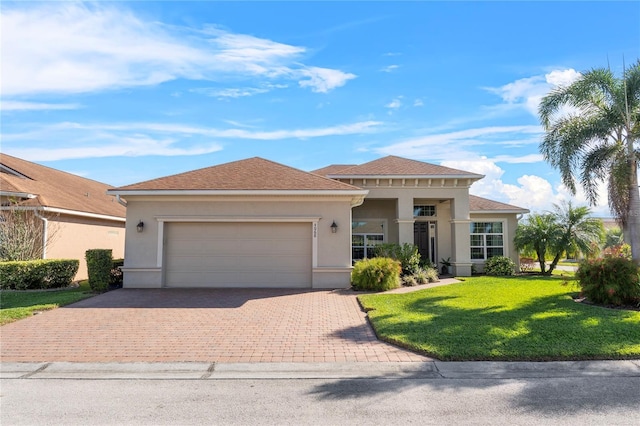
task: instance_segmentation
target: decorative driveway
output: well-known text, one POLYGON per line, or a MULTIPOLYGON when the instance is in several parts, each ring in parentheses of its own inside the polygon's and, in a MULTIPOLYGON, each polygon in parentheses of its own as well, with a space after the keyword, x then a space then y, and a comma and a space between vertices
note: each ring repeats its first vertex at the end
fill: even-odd
POLYGON ((278 289, 124 289, 114 291, 3 326, 0 330, 0 360, 4 362, 190 362, 355 362, 426 361, 430 359, 386 343, 378 341, 352 291, 305 291, 278 289))

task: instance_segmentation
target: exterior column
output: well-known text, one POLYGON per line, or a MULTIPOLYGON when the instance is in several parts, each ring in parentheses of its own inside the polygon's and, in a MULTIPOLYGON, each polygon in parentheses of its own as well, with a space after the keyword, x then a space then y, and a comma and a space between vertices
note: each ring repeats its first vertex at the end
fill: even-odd
POLYGON ((451 200, 451 246, 453 271, 455 276, 471 276, 471 269, 472 263, 470 257, 470 229, 469 202, 467 198, 457 197, 451 200))
POLYGON ((398 243, 401 244, 407 243, 414 244, 414 223, 415 221, 413 215, 413 197, 402 195, 397 199, 396 222, 398 225, 398 243))

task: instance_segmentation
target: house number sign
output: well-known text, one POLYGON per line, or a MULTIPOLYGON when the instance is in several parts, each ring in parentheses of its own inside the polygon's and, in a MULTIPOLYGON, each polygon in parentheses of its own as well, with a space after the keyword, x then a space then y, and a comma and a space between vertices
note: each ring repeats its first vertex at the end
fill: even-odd
POLYGON ((314 222, 313 225, 313 238, 317 238, 317 223, 314 222))

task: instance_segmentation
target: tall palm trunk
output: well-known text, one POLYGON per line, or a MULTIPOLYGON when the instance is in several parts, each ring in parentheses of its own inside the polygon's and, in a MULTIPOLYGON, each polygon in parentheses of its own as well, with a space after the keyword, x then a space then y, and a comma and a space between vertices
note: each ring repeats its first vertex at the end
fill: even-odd
POLYGON ((628 232, 629 236, 629 243, 632 249, 632 256, 635 262, 640 263, 640 189, 638 183, 638 164, 633 145, 634 141, 632 137, 628 137, 627 142, 627 148, 629 161, 630 173, 629 200, 628 232))

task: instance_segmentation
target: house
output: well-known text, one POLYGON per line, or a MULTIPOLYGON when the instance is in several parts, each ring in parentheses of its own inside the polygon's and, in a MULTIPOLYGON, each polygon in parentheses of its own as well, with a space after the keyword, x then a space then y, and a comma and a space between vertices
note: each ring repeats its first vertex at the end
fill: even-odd
POLYGON ((20 210, 30 212, 35 224, 42 227, 39 231, 42 238, 40 250, 43 258, 50 259, 62 258, 81 260, 76 279, 83 279, 87 277, 85 254, 86 250, 100 248, 111 249, 115 258, 122 258, 124 253, 126 208, 113 197, 105 193, 111 187, 105 184, 27 161, 3 153, 0 157, 0 208, 5 217, 10 210, 20 210))
POLYGON ((370 256, 375 245, 385 242, 417 244, 422 256, 436 263, 441 258, 450 258, 456 275, 469 276, 475 263, 481 268, 487 258, 494 255, 507 255, 518 261, 517 253, 511 242, 519 215, 526 213, 525 209, 469 195, 469 186, 484 176, 463 171, 393 156, 389 156, 360 165, 333 165, 310 173, 260 158, 251 158, 108 190, 109 194, 125 199, 127 203, 127 235, 125 252, 124 287, 276 287, 337 288, 349 286, 352 260, 370 256))

